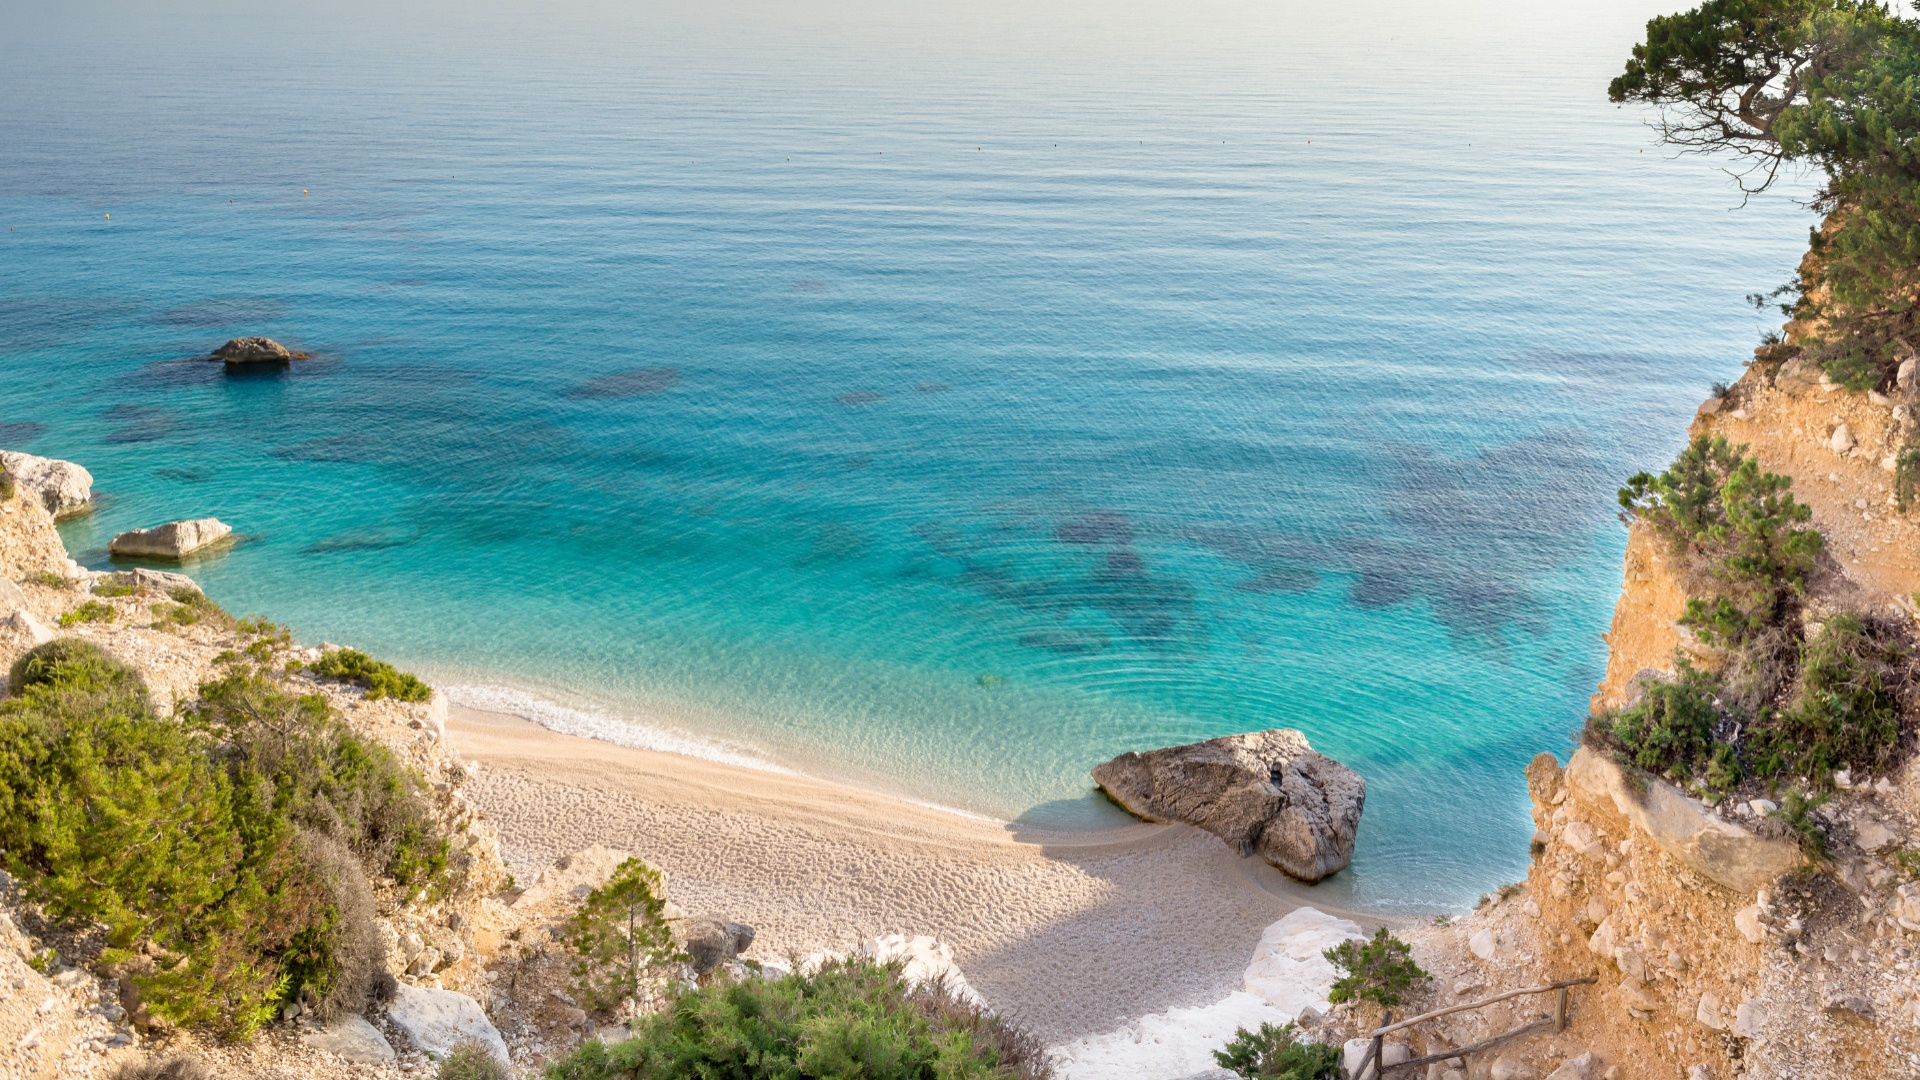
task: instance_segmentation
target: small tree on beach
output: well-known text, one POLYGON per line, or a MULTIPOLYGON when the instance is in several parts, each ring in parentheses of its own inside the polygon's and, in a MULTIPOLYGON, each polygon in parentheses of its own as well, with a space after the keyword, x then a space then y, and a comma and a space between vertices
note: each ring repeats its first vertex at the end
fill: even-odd
POLYGON ((664 902, 660 875, 637 858, 629 858, 620 864, 605 885, 592 891, 568 923, 568 943, 578 956, 573 970, 583 1001, 592 1009, 612 1009, 628 1001, 640 1001, 649 981, 676 956, 663 916, 664 902))

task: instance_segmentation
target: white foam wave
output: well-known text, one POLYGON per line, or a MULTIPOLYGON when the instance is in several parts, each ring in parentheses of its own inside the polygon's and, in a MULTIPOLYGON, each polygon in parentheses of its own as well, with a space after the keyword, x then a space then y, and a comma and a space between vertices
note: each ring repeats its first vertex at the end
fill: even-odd
POLYGON ((776 764, 746 748, 642 723, 597 709, 565 705, 516 688, 490 684, 456 684, 441 686, 450 702, 472 709, 521 717, 558 733, 599 740, 621 746, 668 753, 779 774, 798 775, 795 771, 776 764))

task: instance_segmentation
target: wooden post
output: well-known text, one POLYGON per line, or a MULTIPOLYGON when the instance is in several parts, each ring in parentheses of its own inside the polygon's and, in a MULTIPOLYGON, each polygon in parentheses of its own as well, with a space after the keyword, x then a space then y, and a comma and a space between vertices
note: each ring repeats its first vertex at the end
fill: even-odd
MULTIPOLYGON (((1376 1078, 1384 1076, 1384 1034, 1376 1034, 1371 1051, 1371 1057, 1373 1061, 1374 1074, 1376 1078)), ((1392 1023, 1392 1010, 1387 1010, 1383 1015, 1382 1027, 1392 1023)))
POLYGON ((1567 1023, 1567 1016, 1570 988, 1562 986, 1558 991, 1554 1016, 1554 1030, 1556 1034, 1564 1031, 1567 1023))

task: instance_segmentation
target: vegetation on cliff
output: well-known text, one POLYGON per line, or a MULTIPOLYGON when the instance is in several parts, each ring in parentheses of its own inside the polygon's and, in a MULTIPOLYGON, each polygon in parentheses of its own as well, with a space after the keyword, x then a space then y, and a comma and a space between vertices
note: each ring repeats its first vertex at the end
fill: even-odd
POLYGON ((352 649, 339 649, 326 652, 307 669, 317 677, 354 684, 364 688, 368 699, 375 700, 390 696, 399 701, 410 702, 427 701, 432 689, 414 675, 397 670, 394 666, 352 649))
POLYGON ((10 672, 13 695, 0 702, 0 846, 7 868, 48 917, 92 942, 94 966, 124 978, 150 1015, 179 1024, 204 1024, 229 1038, 249 1035, 285 1001, 301 995, 324 1017, 364 1007, 382 958, 372 932, 371 873, 411 886, 443 883, 450 875, 447 841, 434 830, 419 783, 384 748, 356 736, 317 697, 295 695, 238 657, 226 677, 203 686, 201 701, 171 717, 158 714, 139 675, 97 647, 77 639, 57 639, 23 655, 10 672))
POLYGON ((1622 74, 1608 88, 1612 101, 1654 104, 1663 141, 1689 152, 1730 152, 1745 165, 1737 174, 1743 191, 1754 194, 1770 185, 1788 165, 1811 167, 1825 176, 1813 205, 1826 219, 1812 234, 1811 252, 1792 281, 1758 303, 1785 298, 1781 308, 1799 322, 1799 342, 1833 379, 1856 390, 1887 386, 1913 349, 1920 316, 1920 132, 1920 22, 1897 15, 1886 5, 1858 0, 1711 0, 1690 11, 1653 19, 1622 74))

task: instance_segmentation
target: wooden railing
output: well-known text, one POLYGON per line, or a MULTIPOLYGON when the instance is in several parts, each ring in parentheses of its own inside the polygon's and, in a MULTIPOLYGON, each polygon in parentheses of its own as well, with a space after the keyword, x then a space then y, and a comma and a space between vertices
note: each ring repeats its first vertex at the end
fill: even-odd
POLYGON ((1367 1077, 1368 1067, 1382 1060, 1385 1036, 1452 1013, 1480 1008, 1518 997, 1557 992, 1553 1015, 1474 1044, 1379 1067, 1376 1076, 1383 1077, 1390 1071, 1408 1069, 1455 1057, 1463 1057, 1542 1031, 1562 1032, 1566 1027, 1570 987, 1597 982, 1597 976, 1591 976, 1509 991, 1480 1001, 1445 1007, 1394 1024, 1390 1011, 1383 1017, 1387 1023, 1372 1033, 1371 1044, 1357 1069, 1352 1074, 1356 1080, 1367 1077))

